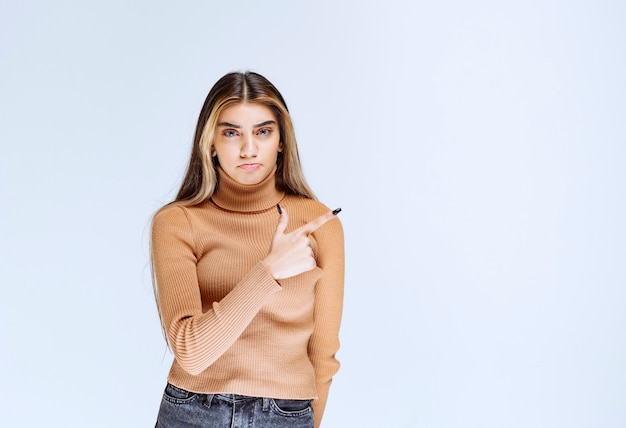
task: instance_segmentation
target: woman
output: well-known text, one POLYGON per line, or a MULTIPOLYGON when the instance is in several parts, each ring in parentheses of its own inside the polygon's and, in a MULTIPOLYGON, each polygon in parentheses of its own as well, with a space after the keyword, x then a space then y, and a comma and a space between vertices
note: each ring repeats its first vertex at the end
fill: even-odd
POLYGON ((158 415, 157 427, 319 427, 332 378, 339 368, 335 355, 339 347, 338 334, 342 310, 344 263, 343 231, 334 211, 317 202, 302 173, 293 126, 283 97, 267 79, 253 72, 225 74, 210 90, 199 117, 188 169, 177 197, 154 216, 152 228, 152 261, 158 309, 165 335, 175 357, 158 415))

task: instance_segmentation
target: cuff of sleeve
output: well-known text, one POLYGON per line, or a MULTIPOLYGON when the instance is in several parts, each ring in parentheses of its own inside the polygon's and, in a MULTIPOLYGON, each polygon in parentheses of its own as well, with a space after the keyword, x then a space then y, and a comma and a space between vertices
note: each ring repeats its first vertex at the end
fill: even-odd
POLYGON ((245 284, 244 288, 246 289, 246 295, 250 297, 249 301, 258 303, 270 295, 283 289, 280 285, 274 278, 263 263, 259 262, 253 269, 251 269, 241 281, 241 284, 245 284))

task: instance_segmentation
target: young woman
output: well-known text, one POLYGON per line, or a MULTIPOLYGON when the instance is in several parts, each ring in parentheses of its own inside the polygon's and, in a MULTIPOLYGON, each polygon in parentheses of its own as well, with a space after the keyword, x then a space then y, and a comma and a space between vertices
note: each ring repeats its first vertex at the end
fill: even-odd
POLYGON ((343 230, 337 216, 339 209, 332 211, 316 200, 302 173, 293 126, 283 96, 266 78, 253 72, 225 74, 210 90, 199 117, 187 172, 175 200, 161 209, 154 217, 152 227, 152 259, 156 298, 163 329, 174 357, 158 416, 156 427, 319 427, 332 378, 340 366, 334 355, 339 347, 338 335, 342 311, 344 268, 343 230))

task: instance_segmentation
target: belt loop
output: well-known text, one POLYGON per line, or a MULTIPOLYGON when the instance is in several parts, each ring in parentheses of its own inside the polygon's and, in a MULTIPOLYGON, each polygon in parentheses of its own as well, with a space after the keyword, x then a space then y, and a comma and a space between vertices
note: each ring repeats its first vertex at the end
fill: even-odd
POLYGON ((265 397, 263 397, 262 400, 262 411, 267 412, 269 411, 269 403, 270 399, 265 397))
POLYGON ((208 394, 206 395, 205 406, 208 408, 210 408, 214 397, 214 394, 208 394))

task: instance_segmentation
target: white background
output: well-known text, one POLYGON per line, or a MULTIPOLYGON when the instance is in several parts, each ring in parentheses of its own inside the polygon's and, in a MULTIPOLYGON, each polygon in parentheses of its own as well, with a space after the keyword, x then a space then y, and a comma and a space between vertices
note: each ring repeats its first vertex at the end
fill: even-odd
POLYGON ((340 356, 343 365, 333 384, 325 418, 325 427, 604 427, 626 427, 626 166, 626 5, 619 1, 291 1, 133 1, 1 1, 0 8, 0 425, 8 427, 153 427, 171 358, 161 336, 149 278, 147 242, 151 213, 173 198, 185 169, 196 119, 207 91, 226 71, 250 69, 264 74, 282 91, 293 115, 306 175, 322 201, 332 207, 342 206, 347 255, 346 297, 340 356))

